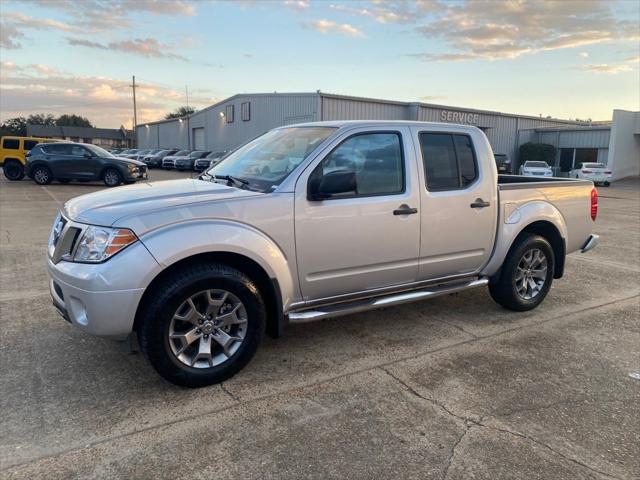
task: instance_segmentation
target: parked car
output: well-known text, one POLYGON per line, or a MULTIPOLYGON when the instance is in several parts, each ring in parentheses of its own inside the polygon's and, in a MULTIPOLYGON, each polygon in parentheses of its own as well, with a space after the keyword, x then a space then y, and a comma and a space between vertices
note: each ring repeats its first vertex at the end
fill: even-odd
POLYGON ((5 136, 0 139, 0 165, 6 178, 11 181, 15 181, 22 180, 25 175, 25 170, 26 156, 33 147, 40 143, 46 143, 57 142, 57 140, 33 137, 5 136))
POLYGON ((559 178, 543 179, 518 176, 497 176, 492 149, 483 131, 471 126, 436 123, 343 121, 312 123, 276 128, 236 150, 201 177, 159 182, 88 194, 68 200, 55 220, 48 247, 49 288, 56 310, 72 324, 94 335, 123 340, 135 331, 144 355, 161 375, 175 384, 197 387, 227 380, 251 360, 265 331, 274 338, 281 335, 286 322, 299 323, 381 308, 487 285, 494 300, 507 309, 525 311, 536 308, 548 294, 554 279, 563 277, 566 253, 591 250, 599 240, 592 232, 598 206, 596 190, 591 181, 559 178))
POLYGON ((115 156, 100 147, 89 144, 70 142, 57 142, 59 143, 38 144, 29 152, 25 169, 26 175, 40 185, 46 185, 55 180, 66 183, 72 180, 85 181, 102 180, 107 186, 112 187, 125 183, 135 183, 137 179, 147 179, 147 168, 144 163, 115 156))
POLYGON ((139 152, 132 158, 139 161, 144 161, 144 158, 148 156, 152 155, 161 151, 163 149, 151 149, 149 150, 144 150, 141 152, 139 152))
POLYGON ((585 163, 577 163, 574 168, 570 172, 570 177, 573 178, 590 180, 597 184, 601 184, 606 187, 610 186, 612 171, 608 169, 606 165, 602 163, 585 163))
POLYGON ((162 162, 162 169, 171 169, 175 168, 175 160, 186 157, 193 151, 190 150, 181 150, 172 155, 166 156, 162 162))
POLYGON ((202 158, 212 152, 209 151, 192 151, 188 156, 175 159, 175 168, 178 170, 194 170, 194 163, 196 159, 202 158))
POLYGON ((494 156, 498 172, 504 174, 511 174, 511 161, 508 155, 504 154, 494 154, 494 156))
POLYGON ((128 158, 140 161, 142 161, 141 158, 142 157, 147 154, 151 153, 153 151, 150 149, 140 149, 142 150, 137 150, 136 152, 126 155, 127 157, 128 158))
POLYGON ((147 165, 149 169, 154 168, 161 168, 163 159, 168 156, 173 155, 179 151, 176 149, 165 149, 158 152, 154 154, 145 156, 143 160, 146 165, 147 165))
POLYGON ((527 176, 538 176, 553 177, 553 171, 547 163, 543 161, 526 161, 520 168, 520 175, 527 176))
POLYGON ((228 152, 226 151, 220 151, 218 152, 212 152, 202 158, 195 160, 194 165, 194 171, 201 172, 217 164, 228 152))

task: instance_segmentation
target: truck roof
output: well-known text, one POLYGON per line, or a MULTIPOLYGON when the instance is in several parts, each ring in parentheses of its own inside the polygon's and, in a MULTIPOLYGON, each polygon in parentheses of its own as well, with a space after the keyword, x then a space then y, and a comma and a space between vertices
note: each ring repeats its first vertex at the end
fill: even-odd
POLYGON ((350 126, 358 127, 361 126, 379 126, 383 125, 404 126, 414 126, 423 127, 436 130, 450 127, 461 128, 471 130, 475 130, 478 128, 471 125, 436 122, 410 121, 405 120, 340 120, 336 121, 319 121, 302 123, 287 125, 279 128, 285 128, 295 126, 303 126, 307 127, 312 126, 323 126, 340 128, 350 126))

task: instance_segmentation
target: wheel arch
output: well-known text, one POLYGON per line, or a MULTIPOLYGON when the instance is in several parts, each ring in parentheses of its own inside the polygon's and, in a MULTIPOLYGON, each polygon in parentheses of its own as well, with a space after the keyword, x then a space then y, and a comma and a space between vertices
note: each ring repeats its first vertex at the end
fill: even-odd
POLYGON ((562 277, 564 273, 566 252, 567 234, 567 228, 563 216, 555 206, 545 201, 533 201, 518 207, 506 218, 502 218, 501 229, 498 236, 494 255, 481 273, 494 278, 499 276, 503 263, 516 242, 525 234, 537 234, 548 240, 552 247, 555 259, 554 278, 558 279, 562 277))
POLYGON ((164 280, 180 270, 188 268, 193 265, 205 263, 218 263, 234 268, 248 276, 251 280, 255 282, 263 297, 267 311, 267 334, 273 338, 277 338, 282 335, 285 321, 282 303, 282 295, 278 280, 269 276, 263 267, 253 259, 239 253, 224 251, 204 252, 185 257, 173 263, 161 271, 148 285, 138 305, 134 319, 133 331, 136 331, 139 327, 144 307, 153 294, 162 284, 164 280))

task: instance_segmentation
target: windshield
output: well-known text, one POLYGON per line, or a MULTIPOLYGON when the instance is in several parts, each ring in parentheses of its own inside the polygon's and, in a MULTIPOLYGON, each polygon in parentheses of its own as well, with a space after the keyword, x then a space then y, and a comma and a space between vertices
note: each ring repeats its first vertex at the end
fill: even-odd
POLYGON ((186 156, 191 152, 188 150, 181 150, 174 154, 174 156, 186 156))
POLYGON ((190 158, 194 158, 195 159, 203 157, 207 152, 201 151, 196 151, 189 154, 189 155, 190 158))
POLYGON ((114 157, 114 155, 106 150, 100 147, 93 145, 89 144, 85 144, 84 146, 93 152, 96 156, 103 157, 114 157))
POLYGON ((265 192, 271 190, 278 185, 321 143, 335 131, 336 127, 290 127, 270 131, 250 142, 227 156, 222 162, 218 163, 206 172, 208 176, 231 176, 247 181, 249 186, 265 192))
POLYGON ((546 162, 538 161, 529 161, 525 163, 525 168, 548 168, 548 164, 546 162))
POLYGON ((221 157, 227 153, 225 152, 210 152, 206 157, 206 158, 211 159, 216 159, 221 157))

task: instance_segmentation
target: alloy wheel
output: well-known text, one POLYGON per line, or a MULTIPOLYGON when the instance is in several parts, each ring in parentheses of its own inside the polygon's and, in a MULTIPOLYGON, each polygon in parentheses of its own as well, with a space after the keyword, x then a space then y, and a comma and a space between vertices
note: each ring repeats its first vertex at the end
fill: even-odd
POLYGON ((37 183, 42 184, 46 184, 49 180, 49 172, 44 168, 38 168, 34 174, 34 179, 37 183))
POLYGON ((540 294, 546 282, 548 264, 546 255, 539 249, 530 249, 525 252, 521 258, 516 269, 515 278, 516 289, 519 296, 526 300, 531 300, 540 294))
POLYGON ((210 368, 226 362, 241 347, 247 332, 247 312, 242 302, 233 293, 215 288, 194 294, 181 304, 172 317, 167 334, 171 351, 178 361, 192 368, 210 368))

